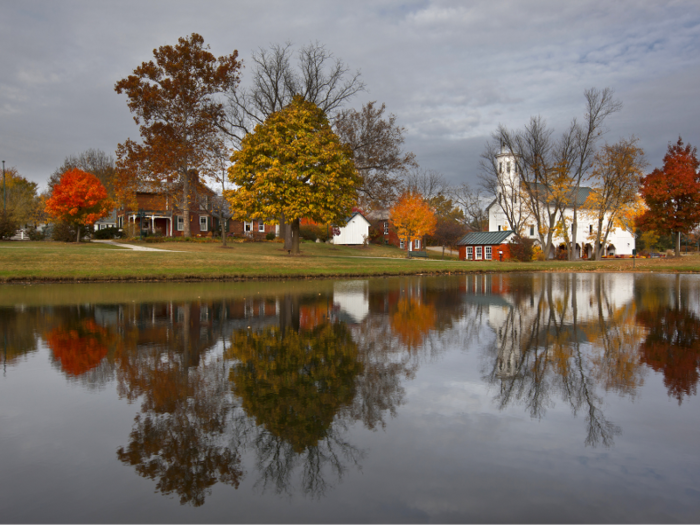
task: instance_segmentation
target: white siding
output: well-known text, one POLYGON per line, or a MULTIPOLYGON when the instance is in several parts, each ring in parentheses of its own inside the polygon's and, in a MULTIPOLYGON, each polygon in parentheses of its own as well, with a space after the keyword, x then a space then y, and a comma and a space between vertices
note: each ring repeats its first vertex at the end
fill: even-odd
POLYGON ((340 234, 333 237, 333 244, 352 245, 364 244, 366 238, 369 239, 369 228, 370 224, 361 214, 356 214, 347 224, 346 226, 340 228, 340 234))

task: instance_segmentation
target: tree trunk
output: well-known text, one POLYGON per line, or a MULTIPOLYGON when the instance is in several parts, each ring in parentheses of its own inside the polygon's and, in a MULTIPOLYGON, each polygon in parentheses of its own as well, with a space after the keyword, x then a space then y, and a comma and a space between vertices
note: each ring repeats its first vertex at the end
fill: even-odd
POLYGON ((227 220, 223 218, 223 212, 220 217, 221 227, 222 242, 222 246, 226 247, 227 245, 227 239, 226 224, 227 220))
POLYGON ((77 226, 76 224, 77 234, 77 241, 75 242, 79 243, 80 241, 80 232, 81 228, 79 224, 77 226))
POLYGON ((681 257, 681 247, 680 249, 681 243, 681 234, 680 230, 677 234, 675 246, 675 256, 677 257, 681 257))
POLYGON ((183 237, 191 237, 190 216, 190 192, 189 175, 186 170, 183 176, 183 212, 184 224, 183 237))
POLYGON ((286 222, 284 214, 281 214, 280 219, 280 234, 284 241, 283 248, 286 250, 293 250, 292 239, 292 231, 290 225, 286 222))
POLYGON ((291 226, 291 248, 292 254, 297 255, 300 253, 299 246, 300 234, 299 236, 300 224, 300 220, 297 218, 292 221, 291 226))
POLYGON ((444 261, 445 251, 445 246, 443 243, 442 249, 443 247, 442 254, 442 258, 444 261))

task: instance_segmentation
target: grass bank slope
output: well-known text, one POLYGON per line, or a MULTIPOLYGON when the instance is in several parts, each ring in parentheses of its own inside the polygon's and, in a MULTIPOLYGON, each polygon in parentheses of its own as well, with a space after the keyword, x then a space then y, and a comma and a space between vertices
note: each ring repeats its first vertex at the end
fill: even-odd
POLYGON ((555 261, 523 263, 475 262, 464 262, 453 259, 440 260, 440 253, 429 252, 430 259, 406 260, 404 253, 393 247, 380 246, 354 247, 309 243, 302 243, 301 256, 290 256, 278 242, 236 243, 225 249, 218 244, 185 243, 181 242, 148 244, 142 246, 172 251, 135 251, 122 247, 96 243, 0 242, 0 282, 162 281, 267 279, 333 277, 438 273, 533 271, 607 271, 700 272, 700 258, 696 255, 674 259, 643 259, 638 261, 615 259, 598 262, 580 261, 575 262, 555 261))

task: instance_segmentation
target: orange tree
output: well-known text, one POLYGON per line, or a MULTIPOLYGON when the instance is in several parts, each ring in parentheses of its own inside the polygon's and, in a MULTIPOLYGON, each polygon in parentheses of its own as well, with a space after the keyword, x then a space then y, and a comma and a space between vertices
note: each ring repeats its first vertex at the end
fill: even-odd
POLYGON ((296 95, 291 104, 270 116, 241 141, 241 149, 231 156, 232 165, 229 169, 229 178, 238 188, 225 193, 235 217, 241 219, 248 217, 285 222, 292 225, 292 252, 298 255, 300 219, 305 218, 320 224, 332 223, 343 226, 357 200, 357 191, 362 181, 356 171, 350 148, 342 143, 332 130, 324 112, 317 106, 296 95))
POLYGON ((80 226, 86 226, 91 225, 109 213, 114 206, 109 199, 105 188, 96 176, 78 169, 73 169, 63 174, 58 184, 54 186, 51 196, 47 199, 45 211, 48 215, 56 220, 77 227, 77 242, 80 242, 80 226))
POLYGON ((397 231, 399 238, 405 238, 409 248, 408 253, 408 257, 410 257, 410 243, 413 238, 420 238, 426 235, 431 235, 435 230, 437 221, 435 215, 428 204, 424 200, 420 194, 411 192, 407 192, 402 195, 397 203, 390 211, 390 219, 397 231))
POLYGON ((641 194, 645 201, 648 209, 638 220, 638 225, 644 230, 658 230, 670 233, 676 232, 675 256, 680 256, 680 235, 689 233, 700 221, 700 183, 699 162, 697 156, 697 148, 685 145, 680 137, 675 145, 670 144, 663 160, 663 169, 657 169, 642 179, 641 194))

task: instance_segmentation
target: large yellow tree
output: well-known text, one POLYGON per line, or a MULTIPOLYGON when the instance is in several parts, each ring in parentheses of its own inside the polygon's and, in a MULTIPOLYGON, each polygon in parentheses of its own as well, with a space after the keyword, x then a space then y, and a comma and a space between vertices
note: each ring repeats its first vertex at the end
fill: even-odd
POLYGON ((351 149, 342 144, 331 128, 323 111, 314 104, 296 96, 287 107, 271 115, 241 142, 241 149, 230 157, 233 164, 229 170, 229 178, 238 188, 224 194, 231 205, 232 214, 238 219, 261 218, 271 222, 282 219, 292 227, 292 252, 299 254, 299 227, 301 217, 323 224, 331 222, 343 226, 357 201, 357 190, 361 183, 353 162, 351 149))

